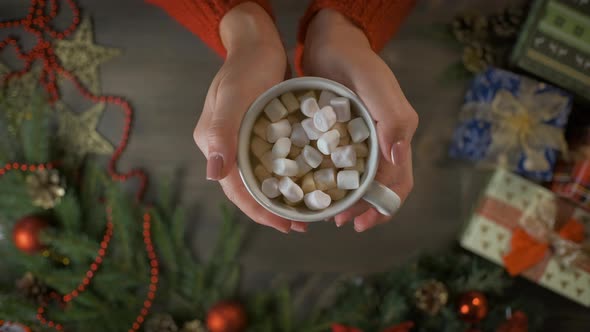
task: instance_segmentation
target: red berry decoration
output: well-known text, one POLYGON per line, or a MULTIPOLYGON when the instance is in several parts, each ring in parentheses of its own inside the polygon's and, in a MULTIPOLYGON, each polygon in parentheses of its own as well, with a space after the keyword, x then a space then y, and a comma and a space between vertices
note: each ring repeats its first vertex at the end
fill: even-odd
POLYGON ((207 329, 211 332, 240 332, 245 331, 247 324, 247 318, 245 310, 241 303, 234 301, 223 301, 213 306, 209 311, 207 315, 207 329))
POLYGON ((18 249, 26 253, 31 254, 37 253, 43 249, 44 247, 39 238, 40 232, 48 226, 48 222, 45 220, 35 216, 26 216, 15 223, 13 230, 13 242, 18 249))
POLYGON ((461 319, 467 322, 474 323, 478 322, 482 320, 487 316, 488 310, 488 305, 487 300, 484 294, 480 292, 475 291, 471 291, 463 294, 460 298, 458 304, 458 314, 461 319))

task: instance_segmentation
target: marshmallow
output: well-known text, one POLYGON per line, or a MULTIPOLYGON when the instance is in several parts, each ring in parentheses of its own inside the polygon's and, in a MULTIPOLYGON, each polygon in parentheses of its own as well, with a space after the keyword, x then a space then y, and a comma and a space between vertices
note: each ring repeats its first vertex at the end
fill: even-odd
POLYGON ((319 107, 322 108, 328 105, 330 105, 330 102, 332 99, 337 97, 337 95, 330 91, 324 90, 321 91, 318 103, 319 107))
POLYGON ((329 155, 335 150, 338 145, 340 138, 340 133, 336 130, 330 130, 322 135, 318 140, 317 143, 318 150, 325 155, 329 155))
POLYGON ((352 170, 344 170, 338 172, 337 177, 337 187, 340 189, 351 190, 359 188, 359 175, 358 171, 352 170))
POLYGON ((262 164, 258 164, 254 169, 254 173, 256 178, 261 182, 262 182, 268 178, 272 177, 272 175, 262 164))
POLYGON ((279 187, 278 185, 279 190, 283 195, 288 202, 294 203, 298 202, 302 200, 304 195, 303 190, 291 179, 287 177, 282 177, 279 182, 279 187))
POLYGON ((328 194, 334 202, 340 200, 346 196, 347 192, 346 190, 335 188, 334 188, 326 191, 326 194, 328 194))
POLYGON ((280 99, 282 103, 285 107, 289 113, 293 113, 295 111, 299 109, 299 103, 297 99, 293 93, 291 92, 287 92, 280 96, 280 99))
POLYGON ((302 155, 305 161, 309 166, 313 168, 317 168, 321 163, 324 158, 323 157, 321 153, 317 150, 309 145, 307 145, 303 148, 302 155))
POLYGON ((281 158, 273 160, 272 165, 272 170, 275 174, 286 177, 291 176, 297 176, 298 172, 298 166, 296 161, 284 158, 281 158))
POLYGON ((273 171, 273 160, 272 151, 270 150, 266 152, 259 158, 259 159, 261 163, 266 169, 267 171, 272 173, 273 171))
POLYGON ((366 162, 364 158, 357 158, 355 165, 351 167, 347 167, 343 169, 348 170, 355 170, 359 172, 360 173, 364 173, 365 169, 365 162, 366 162))
POLYGON ((329 168, 335 168, 335 166, 331 159, 332 158, 324 158, 321 163, 319 167, 320 169, 329 168))
POLYGON ((287 205, 293 207, 297 207, 299 202, 292 202, 287 199, 284 197, 282 197, 282 201, 287 205))
POLYGON ((287 157, 290 159, 295 160, 295 158, 299 156, 301 154, 302 150, 302 149, 292 144, 291 147, 290 151, 287 157))
POLYGON ((308 91, 303 94, 298 96, 297 98, 300 103, 304 102, 302 101, 309 98, 316 99, 315 91, 311 90, 309 91, 308 91))
POLYGON ((304 196, 304 201, 306 206, 311 210, 322 210, 326 208, 330 205, 331 201, 331 197, 325 193, 320 190, 315 190, 315 191, 308 193, 304 196))
POLYGON ((350 106, 350 102, 348 98, 341 97, 337 97, 330 100, 330 104, 334 110, 337 118, 337 122, 341 123, 350 121, 351 117, 350 106))
POLYGON ((296 177, 300 177, 303 176, 312 170, 312 168, 306 161, 303 154, 300 154, 295 160, 297 164, 298 170, 296 177))
POLYGON ((261 138, 265 140, 267 139, 266 133, 268 125, 270 125, 270 121, 264 117, 262 115, 255 123, 253 127, 253 130, 254 134, 261 138))
POLYGON ((250 144, 250 149, 253 154, 258 158, 260 159, 265 152, 269 151, 272 147, 273 146, 264 140, 256 136, 254 136, 250 144))
POLYGON ((266 134, 267 141, 271 143, 275 143, 279 138, 284 137, 289 137, 291 133, 291 126, 287 119, 284 119, 277 122, 271 124, 267 127, 266 134))
POLYGON ((316 100, 313 98, 307 98, 303 100, 302 99, 300 109, 301 107, 301 111, 305 116, 309 117, 313 117, 315 113, 319 111, 320 109, 318 105, 316 100))
POLYGON ((318 140, 319 138, 323 133, 316 128, 313 122, 313 119, 309 118, 302 120, 301 124, 307 136, 310 140, 318 140))
POLYGON ((357 143, 361 142, 365 140, 370 136, 370 132, 363 118, 359 117, 352 120, 348 123, 348 131, 353 142, 357 143))
POLYGON ((301 187, 304 193, 306 194, 308 193, 316 190, 316 186, 314 180, 313 173, 310 172, 303 176, 302 181, 301 187))
POLYGON ((284 105, 281 103, 279 99, 275 98, 274 98, 265 106, 264 111, 264 112, 271 122, 276 122, 282 119, 287 116, 288 112, 284 105))
POLYGON ((287 157, 290 152, 291 146, 291 140, 286 137, 282 137, 277 140, 272 148, 272 154, 274 159, 283 158, 287 157))
POLYGON ((278 187, 279 185, 279 180, 276 178, 272 177, 267 179, 262 182, 261 189, 264 195, 269 198, 275 198, 281 195, 281 194, 278 187))
POLYGON ((368 157, 369 153, 368 146, 365 144, 367 143, 354 143, 352 145, 355 150, 358 159, 359 158, 364 158, 368 157))
POLYGON ((310 141, 308 136, 306 132, 301 123, 296 123, 292 125, 291 140, 292 144, 298 147, 302 148, 307 145, 310 141))
POLYGON ((314 114, 313 118, 313 122, 315 127, 322 132, 326 132, 332 128, 336 122, 336 115, 333 110, 331 106, 327 106, 322 108, 314 114))
POLYGON ((356 163, 356 154, 354 148, 350 144, 346 146, 338 147, 331 153, 331 159, 336 167, 338 168, 353 167, 356 163))
POLYGON ((315 184, 317 189, 322 190, 326 190, 334 188, 337 186, 336 181, 336 176, 335 169, 331 168, 327 168, 325 169, 321 169, 313 173, 314 179, 315 184))

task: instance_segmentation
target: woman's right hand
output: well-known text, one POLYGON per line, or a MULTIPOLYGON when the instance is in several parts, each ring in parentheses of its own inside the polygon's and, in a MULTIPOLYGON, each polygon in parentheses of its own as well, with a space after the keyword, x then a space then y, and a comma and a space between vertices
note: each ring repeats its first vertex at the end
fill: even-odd
POLYGON ((220 35, 227 52, 227 58, 212 82, 207 94, 204 107, 194 132, 194 140, 207 159, 207 179, 219 181, 227 197, 255 222, 272 227, 287 234, 291 229, 301 232, 306 231, 306 224, 283 219, 269 212, 256 202, 246 189, 239 175, 236 161, 237 147, 237 139, 241 121, 250 104, 261 94, 284 79, 287 71, 287 58, 277 30, 270 16, 257 4, 247 2, 233 8, 225 15, 220 23, 220 35))

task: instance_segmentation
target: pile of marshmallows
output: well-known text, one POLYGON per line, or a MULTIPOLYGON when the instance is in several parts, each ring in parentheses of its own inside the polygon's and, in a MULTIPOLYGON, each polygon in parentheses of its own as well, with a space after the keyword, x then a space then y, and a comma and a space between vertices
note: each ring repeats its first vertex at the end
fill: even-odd
POLYGON ((273 199, 282 195, 285 203, 291 206, 297 206, 303 201, 309 210, 321 210, 327 208, 334 201, 342 199, 348 191, 359 188, 360 177, 365 169, 365 159, 368 155, 368 146, 365 142, 371 133, 362 117, 351 119, 350 101, 346 98, 340 97, 329 91, 321 91, 318 101, 315 91, 309 91, 297 97, 290 91, 270 101, 264 108, 264 113, 257 120, 253 129, 254 134, 250 146, 251 152, 260 161, 254 168, 255 175, 261 183, 261 190, 266 197, 273 199))

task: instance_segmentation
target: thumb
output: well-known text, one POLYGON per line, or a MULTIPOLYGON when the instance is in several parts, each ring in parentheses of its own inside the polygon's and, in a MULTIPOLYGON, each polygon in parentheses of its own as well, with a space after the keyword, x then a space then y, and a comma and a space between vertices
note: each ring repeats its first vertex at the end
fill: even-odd
POLYGON ((216 181, 225 178, 236 164, 237 138, 242 117, 247 108, 247 104, 239 102, 240 98, 228 98, 218 95, 213 107, 203 111, 208 114, 208 120, 203 123, 204 136, 202 139, 206 154, 207 162, 207 179, 216 181))
POLYGON ((418 116, 405 97, 393 75, 389 77, 380 76, 368 78, 363 77, 354 81, 354 85, 359 96, 364 102, 376 123, 376 126, 380 149, 384 158, 391 163, 395 165, 401 165, 407 160, 410 154, 410 142, 418 124, 418 116))

